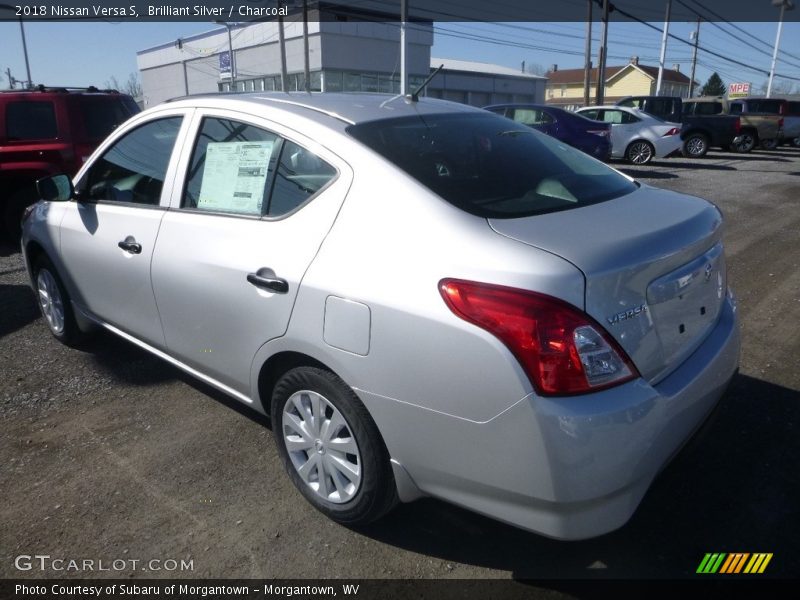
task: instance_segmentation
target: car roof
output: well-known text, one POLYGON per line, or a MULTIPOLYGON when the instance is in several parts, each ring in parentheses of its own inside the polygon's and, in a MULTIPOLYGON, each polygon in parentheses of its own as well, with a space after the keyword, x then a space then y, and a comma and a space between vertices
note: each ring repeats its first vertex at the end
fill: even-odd
POLYGON ((217 108, 234 107, 241 108, 259 106, 277 108, 321 122, 333 118, 351 124, 408 116, 447 113, 483 113, 481 109, 454 102, 423 97, 416 102, 400 95, 361 93, 251 92, 250 93, 212 94, 179 98, 169 101, 178 106, 196 106, 200 104, 217 108))

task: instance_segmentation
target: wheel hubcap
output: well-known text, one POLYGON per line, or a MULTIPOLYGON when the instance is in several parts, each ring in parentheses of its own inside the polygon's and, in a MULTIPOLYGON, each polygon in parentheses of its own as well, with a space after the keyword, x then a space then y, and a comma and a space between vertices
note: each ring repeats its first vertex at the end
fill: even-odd
POLYGON ((641 164, 645 163, 650 159, 651 155, 650 147, 646 144, 641 143, 633 146, 631 152, 631 162, 635 164, 641 164))
POLYGON ((702 152, 704 148, 704 144, 702 140, 694 138, 689 141, 688 146, 689 152, 692 154, 698 154, 702 152))
POLYGON ((40 306, 43 314, 49 326, 54 333, 59 334, 63 332, 64 328, 64 311, 63 302, 56 282, 52 274, 46 269, 41 269, 38 274, 37 279, 37 288, 40 306))
POLYGON ((287 400, 283 413, 283 438, 291 463, 300 477, 315 494, 326 501, 339 504, 351 500, 359 489, 362 475, 360 453, 351 429, 341 412, 323 396, 313 391, 303 390, 295 393, 287 400))

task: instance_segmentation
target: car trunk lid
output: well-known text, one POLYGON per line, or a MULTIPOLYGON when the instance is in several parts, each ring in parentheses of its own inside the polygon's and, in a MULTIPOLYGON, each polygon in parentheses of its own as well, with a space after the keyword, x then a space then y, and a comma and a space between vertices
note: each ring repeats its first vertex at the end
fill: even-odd
POLYGON ((489 224, 497 233, 563 257, 581 270, 586 278, 584 310, 608 331, 628 354, 645 379, 654 384, 676 367, 702 342, 717 320, 726 291, 725 267, 721 241, 722 217, 717 208, 706 201, 669 191, 643 186, 633 193, 599 204, 548 214, 516 219, 489 219, 489 224))

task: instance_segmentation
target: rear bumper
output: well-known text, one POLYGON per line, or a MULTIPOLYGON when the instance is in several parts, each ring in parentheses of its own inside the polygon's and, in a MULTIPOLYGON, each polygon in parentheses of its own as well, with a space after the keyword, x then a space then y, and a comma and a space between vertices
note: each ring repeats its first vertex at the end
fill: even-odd
POLYGON ((653 387, 642 379, 588 396, 565 398, 541 398, 531 394, 488 422, 477 423, 382 398, 378 407, 375 398, 365 398, 382 430, 387 418, 408 428, 402 437, 393 432, 385 438, 394 459, 401 463, 421 491, 513 525, 559 539, 575 540, 597 536, 621 527, 631 516, 654 478, 713 411, 738 367, 740 338, 734 300, 728 296, 718 323, 703 343, 676 371, 653 387))

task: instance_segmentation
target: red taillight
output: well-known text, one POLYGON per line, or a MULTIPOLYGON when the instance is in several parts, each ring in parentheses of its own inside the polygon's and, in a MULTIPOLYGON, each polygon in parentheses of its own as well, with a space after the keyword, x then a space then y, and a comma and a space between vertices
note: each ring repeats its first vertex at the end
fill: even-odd
POLYGON ((614 386, 637 377, 638 372, 624 352, 593 319, 572 305, 547 295, 509 287, 445 278, 439 285, 440 292, 449 308, 459 317, 484 329, 502 341, 520 363, 537 392, 543 395, 571 395, 589 392, 614 386))
POLYGON ((679 134, 680 133, 680 129, 679 128, 675 128, 673 127, 665 133, 662 137, 665 137, 679 134))
POLYGON ((735 123, 735 133, 738 134, 740 133, 741 129, 741 121, 740 117, 737 117, 735 123))
POLYGON ((587 130, 587 133, 593 134, 602 137, 608 137, 610 133, 608 129, 600 129, 596 130, 592 129, 594 130, 587 130))
POLYGON ((782 116, 778 121, 778 126, 779 128, 783 128, 784 124, 784 120, 782 116))

